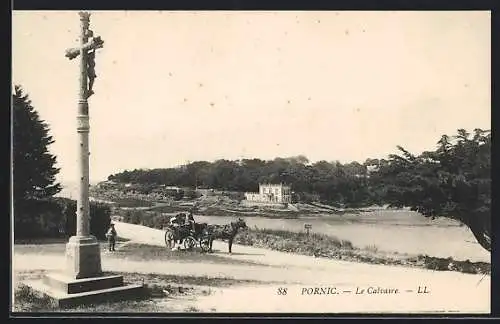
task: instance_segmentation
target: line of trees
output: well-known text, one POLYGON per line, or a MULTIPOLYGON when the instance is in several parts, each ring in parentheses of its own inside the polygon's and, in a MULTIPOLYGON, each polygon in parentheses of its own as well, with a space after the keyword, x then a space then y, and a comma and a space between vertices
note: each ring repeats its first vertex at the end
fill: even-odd
POLYGON ((295 193, 303 200, 318 194, 321 200, 349 206, 372 203, 373 198, 368 187, 367 174, 368 166, 372 161, 362 164, 355 162, 344 164, 333 162, 322 161, 312 164, 303 156, 286 158, 278 158, 268 161, 257 159, 246 159, 235 161, 226 160, 222 159, 214 162, 201 161, 193 162, 177 168, 155 169, 150 170, 138 169, 110 175, 107 179, 122 183, 131 183, 147 185, 174 185, 184 187, 210 188, 225 191, 258 191, 258 185, 263 182, 274 183, 281 182, 291 184, 295 193))

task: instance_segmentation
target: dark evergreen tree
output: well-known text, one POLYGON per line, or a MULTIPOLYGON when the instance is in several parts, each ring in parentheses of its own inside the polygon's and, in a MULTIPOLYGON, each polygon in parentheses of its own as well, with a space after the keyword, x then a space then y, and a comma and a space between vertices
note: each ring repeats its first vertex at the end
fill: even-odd
POLYGON ((60 184, 56 182, 55 178, 60 169, 55 167, 56 161, 56 157, 48 152, 48 146, 54 142, 54 139, 49 134, 49 126, 44 121, 40 119, 39 115, 32 105, 28 95, 24 93, 22 88, 16 85, 12 96, 13 112, 13 185, 14 207, 21 207, 31 200, 37 200, 51 197, 62 190, 60 184))

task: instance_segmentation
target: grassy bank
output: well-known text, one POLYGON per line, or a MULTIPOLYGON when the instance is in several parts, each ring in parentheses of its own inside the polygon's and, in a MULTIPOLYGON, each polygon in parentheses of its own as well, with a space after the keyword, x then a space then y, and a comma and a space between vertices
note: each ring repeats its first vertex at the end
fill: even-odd
POLYGON ((254 266, 259 264, 256 262, 226 258, 215 254, 202 253, 200 248, 196 247, 191 251, 182 251, 182 254, 177 251, 172 251, 164 246, 155 246, 136 243, 132 243, 120 248, 109 257, 123 259, 125 263, 127 260, 134 261, 148 262, 149 261, 157 261, 190 263, 219 264, 229 264, 254 266))
POLYGON ((376 246, 369 246, 362 248, 354 247, 350 241, 340 240, 335 237, 314 233, 310 234, 285 231, 262 229, 255 228, 247 231, 242 232, 236 236, 235 243, 243 245, 265 248, 277 251, 286 252, 325 258, 348 261, 368 263, 373 264, 407 266, 442 271, 456 271, 464 273, 479 274, 491 274, 491 264, 482 262, 458 261, 451 258, 440 258, 423 255, 412 256, 405 254, 400 254, 393 252, 389 252, 379 251, 376 246))

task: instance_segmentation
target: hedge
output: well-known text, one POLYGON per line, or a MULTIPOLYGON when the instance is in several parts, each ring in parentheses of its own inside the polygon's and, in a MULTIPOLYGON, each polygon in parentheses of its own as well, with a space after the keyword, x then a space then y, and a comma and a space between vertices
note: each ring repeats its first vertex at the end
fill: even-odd
MULTIPOLYGON (((39 238, 48 238, 67 237, 75 235, 76 231, 76 211, 77 205, 76 201, 65 198, 52 198, 44 200, 32 200, 23 202, 14 212, 14 235, 16 239, 39 238)), ((105 234, 110 224, 111 209, 108 205, 101 203, 90 202, 90 233, 99 239, 105 239, 105 234)))

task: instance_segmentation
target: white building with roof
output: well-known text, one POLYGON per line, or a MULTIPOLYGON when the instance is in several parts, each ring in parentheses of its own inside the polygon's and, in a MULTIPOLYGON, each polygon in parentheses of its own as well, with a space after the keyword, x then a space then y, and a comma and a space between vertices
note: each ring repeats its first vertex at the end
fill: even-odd
POLYGON ((291 186, 282 183, 278 184, 261 183, 259 186, 259 192, 249 192, 245 193, 245 198, 247 201, 265 203, 273 203, 282 204, 291 203, 292 199, 291 200, 292 195, 291 186))

